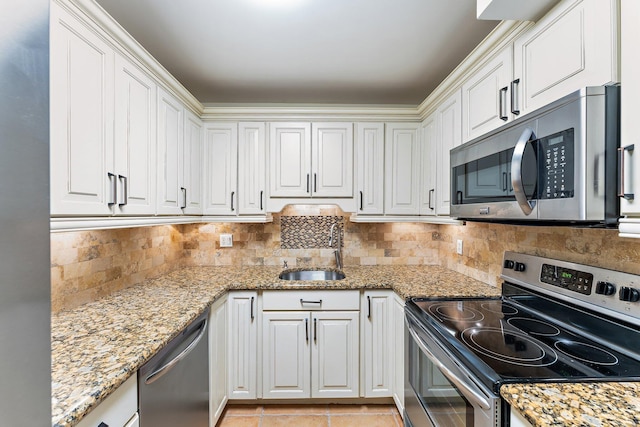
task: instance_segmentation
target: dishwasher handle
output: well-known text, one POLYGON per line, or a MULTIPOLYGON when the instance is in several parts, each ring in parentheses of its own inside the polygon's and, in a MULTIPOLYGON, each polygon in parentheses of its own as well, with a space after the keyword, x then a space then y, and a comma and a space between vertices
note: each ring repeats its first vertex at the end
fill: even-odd
POLYGON ((151 384, 160 378, 167 373, 178 363, 188 355, 197 345, 206 333, 207 325, 207 319, 205 318, 202 322, 199 333, 187 347, 178 354, 178 355, 158 369, 154 370, 145 380, 145 384, 151 384))

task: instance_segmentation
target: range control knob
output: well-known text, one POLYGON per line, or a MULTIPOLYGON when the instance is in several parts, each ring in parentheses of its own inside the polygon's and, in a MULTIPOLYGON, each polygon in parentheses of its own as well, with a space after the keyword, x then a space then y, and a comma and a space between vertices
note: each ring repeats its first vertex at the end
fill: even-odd
POLYGON ((507 269, 513 269, 515 264, 514 261, 510 260, 504 260, 504 262, 503 267, 507 269))
POLYGON ((526 266, 524 263, 516 262, 515 261, 514 270, 519 272, 523 272, 526 270, 526 266))
POLYGON ((608 282, 600 281, 596 284, 595 294, 599 294, 609 296, 615 294, 616 290, 616 285, 608 282))
POLYGON ((634 302, 636 302, 640 300, 640 291, 634 288, 626 287, 621 287, 619 293, 619 299, 623 301, 634 302))

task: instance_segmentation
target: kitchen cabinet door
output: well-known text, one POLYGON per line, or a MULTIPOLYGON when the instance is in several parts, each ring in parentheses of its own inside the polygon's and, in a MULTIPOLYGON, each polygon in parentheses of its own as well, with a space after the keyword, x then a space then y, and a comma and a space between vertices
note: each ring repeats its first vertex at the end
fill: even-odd
POLYGON ((361 315, 364 336, 362 340, 363 344, 362 350, 364 354, 364 365, 362 371, 362 375, 364 379, 364 397, 388 397, 392 396, 393 365, 392 360, 394 349, 392 315, 393 291, 364 291, 361 315))
POLYGON ((519 412, 511 407, 510 414, 510 426, 513 427, 533 427, 531 423, 519 412))
POLYGON ((638 53, 640 49, 640 2, 634 1, 622 1, 621 6, 621 137, 621 145, 624 149, 621 154, 624 158, 624 170, 625 175, 622 179, 622 192, 628 195, 620 200, 620 208, 622 216, 640 217, 640 146, 638 147, 639 151, 635 151, 635 144, 640 143, 637 136, 637 121, 640 116, 640 57, 638 53))
POLYGON ((582 87, 600 85, 618 81, 617 0, 564 0, 559 4, 514 42, 514 78, 519 79, 516 96, 518 109, 524 114, 547 104, 582 87))
POLYGON ((243 123, 239 123, 238 160, 238 212, 240 215, 265 214, 266 166, 266 146, 265 123, 243 123))
POLYGON ((462 141, 461 134, 461 91, 458 90, 440 105, 436 112, 438 121, 437 167, 436 200, 436 215, 449 215, 451 194, 450 183, 451 179, 450 162, 450 157, 449 150, 460 145, 462 141))
POLYGON ((115 199, 115 183, 113 133, 114 53, 112 48, 98 35, 74 17, 53 3, 51 9, 51 37, 50 42, 51 58, 50 69, 51 111, 50 115, 51 133, 51 215, 111 215, 115 199))
POLYGON ((183 212, 189 215, 201 215, 203 211, 203 201, 202 186, 203 176, 202 172, 203 154, 203 127, 202 122, 196 115, 185 109, 183 160, 184 158, 182 183, 180 187, 182 200, 183 212))
POLYGON ((270 123, 270 151, 270 197, 309 197, 311 193, 311 123, 270 123))
POLYGON ((392 311, 393 335, 393 365, 394 369, 393 376, 393 397, 399 412, 402 415, 404 411, 404 393, 405 381, 404 377, 405 357, 405 345, 404 341, 405 335, 405 301, 394 293, 393 296, 392 311))
POLYGON ((462 86, 462 133, 464 142, 476 138, 516 117, 511 111, 510 97, 513 68, 512 46, 510 44, 490 60, 471 76, 462 86))
POLYGON ((418 134, 419 124, 405 123, 387 123, 385 135, 385 214, 400 215, 418 215, 419 211, 420 183, 420 151, 418 134))
POLYGON ((257 351, 257 292, 231 292, 228 296, 229 326, 228 379, 228 399, 257 399, 257 364, 258 360, 257 351))
POLYGON ((137 399, 138 392, 137 373, 133 375, 122 384, 111 394, 94 409, 84 417, 77 425, 77 427, 94 427, 102 425, 119 426, 124 426, 133 420, 137 419, 138 404, 137 399))
POLYGON ((312 313, 312 377, 311 381, 312 387, 311 397, 320 398, 359 397, 359 315, 358 311, 350 312, 341 312, 321 311, 312 313))
POLYGON ((228 361, 227 356, 228 348, 227 344, 228 322, 227 295, 212 304, 209 316, 209 368, 210 382, 209 391, 210 413, 210 425, 215 426, 225 407, 227 400, 227 383, 228 361))
POLYGON ((237 123, 231 122, 229 123, 215 123, 207 124, 205 128, 205 146, 204 150, 205 166, 205 198, 204 215, 236 215, 238 203, 237 186, 238 137, 237 130, 237 123))
POLYGON ((115 57, 115 168, 118 184, 118 200, 116 212, 122 214, 151 215, 155 214, 156 203, 156 85, 152 78, 139 67, 120 55, 115 57))
POLYGON ((357 162, 357 200, 358 208, 357 213, 364 215, 384 214, 384 123, 357 123, 356 128, 357 162))
POLYGON ((437 151, 439 142, 437 114, 433 113, 421 123, 420 136, 422 165, 421 172, 422 176, 421 183, 420 215, 431 216, 436 215, 437 197, 436 192, 437 172, 440 167, 437 156, 437 151))
POLYGON ((353 123, 312 123, 312 174, 312 197, 353 197, 353 123))
POLYGON ((159 87, 158 92, 157 148, 158 168, 157 187, 158 185, 157 214, 182 215, 183 193, 180 189, 183 170, 183 139, 184 113, 183 106, 178 99, 159 87))
POLYGON ((263 398, 311 398, 311 387, 310 374, 311 370, 310 343, 310 312, 290 312, 264 312, 262 317, 263 363, 263 398))

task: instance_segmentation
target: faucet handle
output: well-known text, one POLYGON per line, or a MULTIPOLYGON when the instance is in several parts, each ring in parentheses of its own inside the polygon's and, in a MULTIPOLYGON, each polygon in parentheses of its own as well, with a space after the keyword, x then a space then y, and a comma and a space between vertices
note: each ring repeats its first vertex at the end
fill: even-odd
POLYGON ((288 268, 288 265, 286 260, 284 260, 283 263, 283 268, 286 269, 288 268))

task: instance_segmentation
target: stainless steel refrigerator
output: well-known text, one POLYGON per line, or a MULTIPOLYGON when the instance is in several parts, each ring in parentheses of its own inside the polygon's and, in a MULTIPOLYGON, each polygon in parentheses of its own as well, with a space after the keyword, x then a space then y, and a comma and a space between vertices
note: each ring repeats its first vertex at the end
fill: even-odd
POLYGON ((4 426, 51 426, 50 311, 49 177, 49 0, 0 1, 0 424, 4 426))

